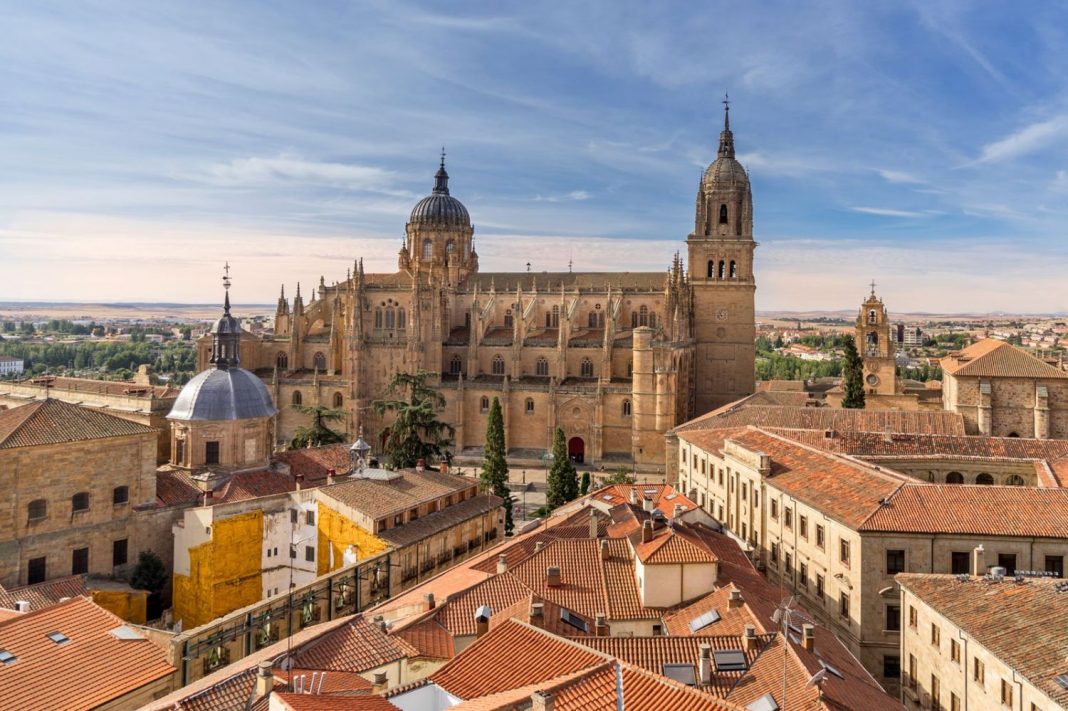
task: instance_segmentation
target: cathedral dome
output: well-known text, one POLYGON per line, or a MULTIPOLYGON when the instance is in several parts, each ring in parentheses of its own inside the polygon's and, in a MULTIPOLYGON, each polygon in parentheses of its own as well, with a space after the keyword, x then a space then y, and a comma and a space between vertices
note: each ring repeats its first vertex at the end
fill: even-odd
POLYGON ((749 178, 743 166, 733 157, 721 156, 714 161, 705 172, 702 182, 703 187, 707 191, 735 190, 749 188, 749 178))
POLYGON ((266 385, 254 374, 244 369, 231 367, 226 369, 211 368, 198 374, 183 387, 167 417, 173 420, 236 420, 271 417, 278 414, 266 385))
POLYGON ((410 216, 409 223, 416 224, 470 227, 470 216, 465 206, 457 199, 449 194, 448 181, 448 175, 445 169, 443 155, 439 169, 435 176, 435 185, 432 193, 421 200, 414 207, 410 216))

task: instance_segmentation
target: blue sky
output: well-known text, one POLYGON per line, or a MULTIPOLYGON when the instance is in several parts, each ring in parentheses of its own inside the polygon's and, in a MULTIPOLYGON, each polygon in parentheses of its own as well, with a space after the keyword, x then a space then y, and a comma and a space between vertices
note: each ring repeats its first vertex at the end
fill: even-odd
POLYGON ((358 255, 371 271, 393 270, 410 206, 430 189, 440 147, 446 145, 452 191, 471 211, 482 267, 491 270, 557 269, 650 270, 664 269, 692 226, 694 197, 701 171, 714 157, 725 89, 730 91, 738 156, 752 174, 758 247, 758 309, 853 308, 873 277, 891 310, 1068 312, 1068 10, 1060 3, 1027 3, 859 2, 523 2, 461 3, 373 2, 0 2, 0 299, 212 301, 224 259, 233 264, 236 302, 270 302, 280 285, 340 279, 358 255))

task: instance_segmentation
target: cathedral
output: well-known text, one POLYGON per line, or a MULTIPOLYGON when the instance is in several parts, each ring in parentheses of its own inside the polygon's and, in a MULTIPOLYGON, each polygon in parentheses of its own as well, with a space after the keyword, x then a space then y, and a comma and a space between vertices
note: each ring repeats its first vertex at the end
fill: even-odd
MULTIPOLYGON (((393 373, 426 371, 447 402, 440 418, 455 427, 453 453, 482 446, 492 397, 502 401, 507 445, 513 454, 536 457, 550 447, 555 428, 564 428, 570 457, 579 463, 664 467, 663 433, 683 421, 751 393, 754 388, 755 286, 752 196, 747 172, 736 159, 727 105, 716 160, 706 169, 697 191, 694 230, 686 239, 686 262, 677 254, 666 270, 646 272, 481 272, 474 242, 474 229, 467 207, 451 193, 443 156, 430 193, 412 208, 394 273, 366 274, 360 258, 341 282, 327 283, 323 276, 306 304, 299 285, 291 302, 281 290, 273 335, 242 334, 242 363, 264 381, 279 408, 275 438, 282 443, 310 419, 298 407, 316 405, 345 410, 349 434, 361 427, 370 442, 384 443, 391 422, 376 415, 370 404, 383 395, 393 373)), ((201 369, 212 360, 210 337, 197 343, 201 369)))

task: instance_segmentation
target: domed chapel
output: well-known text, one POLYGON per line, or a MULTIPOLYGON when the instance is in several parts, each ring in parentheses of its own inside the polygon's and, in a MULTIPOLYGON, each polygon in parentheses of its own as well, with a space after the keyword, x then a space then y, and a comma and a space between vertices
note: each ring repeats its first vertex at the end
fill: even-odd
POLYGON ((550 447, 555 428, 564 428, 571 458, 584 463, 664 467, 664 432, 686 420, 751 393, 754 388, 755 288, 752 196, 748 173, 737 160, 727 101, 716 159, 706 170, 698 187, 693 231, 686 239, 686 259, 677 254, 665 270, 642 272, 530 272, 484 272, 480 269, 469 209, 453 194, 443 152, 430 194, 418 201, 409 214, 395 272, 367 274, 359 257, 343 279, 329 283, 321 276, 306 305, 298 283, 294 299, 279 296, 273 335, 231 337, 223 320, 197 345, 200 364, 216 366, 187 385, 172 414, 189 446, 172 450, 196 462, 208 456, 207 442, 217 442, 228 462, 261 455, 259 449, 234 432, 213 440, 197 431, 200 390, 224 379, 243 400, 210 404, 211 413, 228 410, 231 426, 266 432, 274 411, 270 398, 280 406, 274 438, 283 442, 308 421, 300 405, 319 405, 345 410, 349 435, 360 427, 380 452, 391 421, 372 412, 371 401, 382 396, 393 373, 426 370, 447 403, 439 418, 455 427, 454 452, 483 446, 489 403, 497 396, 503 405, 507 445, 514 455, 537 457, 550 447), (220 347, 241 349, 247 370, 235 370, 220 347), (269 396, 245 382, 246 373, 269 392, 269 396), (257 403, 250 411, 243 410, 245 396, 257 403))

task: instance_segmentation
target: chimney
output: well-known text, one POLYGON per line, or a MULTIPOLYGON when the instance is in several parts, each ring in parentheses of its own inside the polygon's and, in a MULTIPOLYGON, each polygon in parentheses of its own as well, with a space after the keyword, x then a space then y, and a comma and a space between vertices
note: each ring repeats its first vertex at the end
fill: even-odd
POLYGON ((743 597, 741 591, 737 589, 732 589, 729 594, 727 604, 728 609, 737 609, 743 606, 743 597))
POLYGON ((530 610, 530 625, 537 627, 544 627, 544 604, 539 602, 531 603, 530 610))
POLYGON ((541 552, 544 548, 544 542, 542 541, 537 541, 535 542, 534 551, 536 553, 541 552))
POLYGON ((811 624, 802 624, 802 648, 809 652, 813 652, 815 647, 815 627, 811 624))
POLYGON ((553 711, 554 705, 554 698, 552 692, 542 691, 535 691, 531 696, 531 711, 553 711))
POLYGON ((598 521, 593 509, 591 509, 589 519, 589 538, 598 538, 598 521))
POLYGON ((425 607, 427 611, 435 609, 436 605, 436 600, 434 594, 431 592, 429 592, 424 594, 425 607))
POLYGON ((17 600, 15 603, 15 611, 22 613, 29 612, 31 608, 31 602, 24 600, 17 600))
POLYGON ((449 474, 449 466, 447 462, 443 461, 439 463, 439 473, 444 474, 449 474))
POLYGON ((203 505, 206 507, 210 507, 212 504, 213 491, 210 488, 204 491, 203 505))
POLYGON ((656 508, 652 499, 643 497, 642 504, 643 510, 650 513, 656 508))
POLYGON ((987 570, 985 560, 985 552, 984 548, 981 544, 973 549, 973 559, 972 574, 976 576, 981 576, 986 574, 987 570))
POLYGON ((743 650, 748 653, 756 651, 757 643, 757 639, 755 626, 751 624, 747 624, 744 628, 743 641, 743 650))
POLYGON ((492 614, 491 607, 487 605, 483 605, 475 610, 476 632, 476 636, 480 638, 489 630, 489 621, 492 614))
POLYGON ((271 694, 274 686, 273 665, 270 660, 263 660, 258 663, 255 685, 255 694, 257 699, 261 699, 271 694))
POLYGON ((653 538, 653 522, 650 520, 644 520, 642 528, 641 543, 649 543, 653 538))
POLYGON ((604 539, 600 541, 599 549, 600 559, 603 561, 608 560, 610 556, 608 540, 604 539))
POLYGON ((386 691, 388 684, 388 677, 386 672, 374 672, 373 678, 372 693, 379 694, 383 693, 386 691))
POLYGON ((561 570, 559 566, 547 566, 547 585, 550 587, 557 587, 562 584, 561 577, 561 570))
POLYGON ((497 574, 502 574, 508 571, 507 555, 503 553, 498 556, 496 567, 497 574))
POLYGON ((303 474, 298 473, 294 475, 295 486, 295 490, 299 492, 302 488, 302 485, 304 477, 303 474))
POLYGON ((415 470, 419 472, 425 471, 426 464, 425 459, 417 459, 415 470))
POLYGON ((680 518, 685 511, 685 506, 678 503, 674 505, 673 514, 673 518, 676 519, 680 518))
POLYGON ((705 686, 711 684, 712 662, 712 649, 710 644, 701 644, 698 650, 700 650, 698 663, 699 681, 699 686, 705 686))
POLYGON ((328 486, 334 484, 335 480, 336 470, 334 469, 328 469, 327 472, 326 482, 328 486))
POLYGON ((633 505, 638 505, 639 501, 638 493, 636 487, 632 487, 630 491, 630 503, 633 505))
POLYGON ((609 630, 606 619, 606 615, 603 613, 598 613, 595 617, 595 635, 599 637, 608 636, 609 630))

